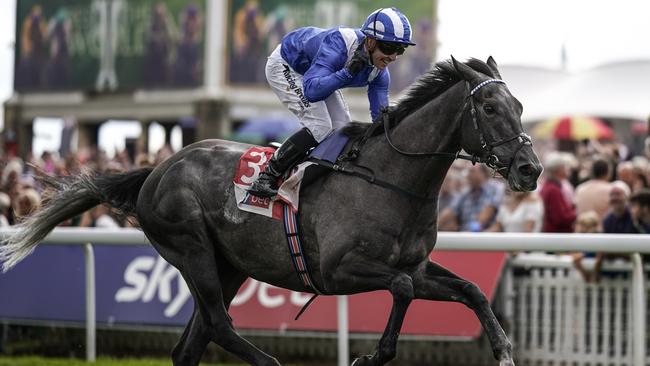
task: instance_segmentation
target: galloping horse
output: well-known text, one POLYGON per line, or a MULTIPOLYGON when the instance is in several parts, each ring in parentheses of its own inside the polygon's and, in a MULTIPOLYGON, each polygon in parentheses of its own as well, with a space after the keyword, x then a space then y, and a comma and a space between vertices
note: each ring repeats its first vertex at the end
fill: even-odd
MULTIPOLYGON (((542 169, 528 136, 523 132, 520 117, 523 107, 511 94, 501 79, 495 61, 490 57, 486 63, 475 59, 462 63, 453 59, 437 63, 432 70, 420 77, 398 103, 388 111, 386 132, 368 137, 354 164, 379 173, 378 177, 398 189, 388 189, 351 175, 333 173, 321 177, 305 189, 301 198, 300 220, 303 232, 305 257, 309 263, 316 287, 326 294, 340 295, 387 289, 394 300, 386 328, 374 353, 355 359, 353 365, 383 365, 395 357, 397 341, 405 314, 413 299, 461 302, 474 311, 489 337, 495 358, 504 366, 513 365, 512 346, 494 315, 486 298, 476 286, 428 259, 437 239, 437 196, 443 180, 452 162, 463 148, 475 162, 484 162, 504 177, 513 190, 533 190, 542 169)), ((282 223, 263 216, 240 211, 234 198, 232 178, 240 157, 251 146, 222 140, 206 140, 187 146, 154 169, 147 168, 120 174, 84 175, 60 179, 46 178, 56 192, 42 210, 22 223, 19 230, 0 245, 0 257, 6 271, 29 254, 56 225, 98 204, 106 203, 137 219, 146 235, 160 255, 179 270, 191 290, 195 306, 191 319, 172 353, 173 365, 198 365, 206 346, 212 341, 252 365, 280 365, 277 361, 238 335, 228 314, 229 306, 241 285, 249 277, 291 290, 311 292, 299 279, 294 270, 282 223)))

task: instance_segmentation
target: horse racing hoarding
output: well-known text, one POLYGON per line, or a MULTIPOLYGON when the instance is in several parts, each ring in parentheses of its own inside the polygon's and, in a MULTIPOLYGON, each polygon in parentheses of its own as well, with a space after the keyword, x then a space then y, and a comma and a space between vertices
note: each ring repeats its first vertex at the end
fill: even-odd
POLYGON ((205 0, 140 0, 136 1, 118 0, 19 0, 17 6, 14 89, 18 91, 102 90, 129 90, 139 88, 193 88, 201 85, 203 64, 205 0))
POLYGON ((241 86, 256 86, 265 87, 267 83, 264 72, 267 58, 287 33, 299 27, 312 26, 323 28, 342 26, 356 28, 360 28, 367 16, 377 8, 396 6, 409 17, 413 31, 413 39, 417 46, 409 48, 399 60, 389 66, 391 77, 391 88, 393 92, 399 91, 412 83, 416 77, 428 70, 435 55, 435 0, 425 1, 349 0, 305 0, 301 1, 279 0, 230 0, 228 35, 228 67, 226 80, 232 85, 241 86))
MULTIPOLYGON (((142 245, 123 247, 95 245, 97 322, 101 325, 112 326, 129 325, 184 326, 190 317, 193 306, 190 292, 178 271, 162 259, 151 247, 142 245)), ((84 261, 82 248, 77 246, 45 246, 40 247, 31 255, 9 272, 0 276, 0 318, 16 322, 23 320, 79 323, 85 320, 84 261)), ((334 296, 319 297, 299 320, 293 319, 311 295, 287 290, 249 279, 242 287, 233 302, 230 311, 236 327, 244 329, 274 330, 279 332, 294 330, 335 332, 337 324, 336 300, 334 296)), ((407 314, 401 334, 469 338, 479 336, 481 328, 476 316, 463 305, 453 303, 414 301, 407 314)), ((434 252, 432 259, 479 286, 489 298, 493 297, 505 260, 505 253, 467 252, 434 252)), ((392 302, 389 293, 381 291, 351 296, 349 302, 349 331, 359 333, 382 333, 392 302)))

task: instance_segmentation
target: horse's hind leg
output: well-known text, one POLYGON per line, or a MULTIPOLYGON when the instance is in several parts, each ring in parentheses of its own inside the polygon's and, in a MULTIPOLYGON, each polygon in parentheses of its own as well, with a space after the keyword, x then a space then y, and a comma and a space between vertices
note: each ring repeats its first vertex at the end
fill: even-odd
MULTIPOLYGON (((165 259, 178 268, 190 289, 195 302, 195 308, 192 318, 178 344, 172 352, 172 358, 174 366, 197 366, 209 341, 213 341, 226 350, 252 365, 269 366, 279 366, 277 360, 261 351, 237 334, 234 329, 230 318, 227 312, 227 304, 232 300, 234 287, 232 283, 222 283, 214 250, 212 244, 207 235, 200 233, 198 228, 190 237, 173 237, 165 240, 165 243, 176 243, 176 245, 164 245, 160 240, 156 240, 149 235, 151 241, 165 259)), ((226 270, 221 275, 227 277, 226 270)))
POLYGON ((172 352, 173 365, 198 365, 207 346, 210 341, 210 333, 201 317, 200 312, 197 305, 195 304, 191 318, 184 331, 181 337, 178 341, 172 352))
POLYGON ((512 346, 501 326, 495 316, 486 297, 476 285, 459 277, 441 266, 432 262, 427 262, 412 275, 416 299, 424 299, 440 301, 448 301, 461 302, 474 311, 486 332, 492 347, 495 358, 499 361, 501 366, 513 366, 512 351, 512 346))
MULTIPOLYGON (((209 328, 201 317, 201 313, 197 304, 195 303, 192 316, 183 333, 172 352, 172 357, 174 364, 185 365, 193 365, 198 364, 209 342, 211 341, 209 328)), ((239 288, 246 278, 246 276, 238 272, 227 263, 224 262, 219 264, 219 273, 223 289, 224 304, 227 309, 235 296, 239 288)))

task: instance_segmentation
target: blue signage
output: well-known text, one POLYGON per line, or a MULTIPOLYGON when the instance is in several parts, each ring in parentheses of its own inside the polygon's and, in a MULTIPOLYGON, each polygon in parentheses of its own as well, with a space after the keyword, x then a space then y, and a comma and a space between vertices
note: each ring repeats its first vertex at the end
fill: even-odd
MULTIPOLYGON (((132 324, 184 326, 190 317, 193 307, 191 295, 179 272, 165 261, 149 246, 106 246, 94 245, 96 272, 96 314, 98 323, 108 325, 132 324)), ((8 273, 0 274, 0 318, 9 319, 19 319, 81 322, 85 321, 85 266, 82 246, 59 246, 43 245, 8 273)))

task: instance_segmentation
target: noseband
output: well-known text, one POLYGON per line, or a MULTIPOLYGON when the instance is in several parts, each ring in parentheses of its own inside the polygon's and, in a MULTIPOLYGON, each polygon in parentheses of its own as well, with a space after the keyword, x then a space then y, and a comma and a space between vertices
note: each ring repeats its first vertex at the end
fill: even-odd
MULTIPOLYGON (((486 153, 485 158, 481 158, 480 162, 484 163, 496 172, 502 173, 503 170, 506 170, 504 177, 507 177, 509 173, 516 156, 523 147, 527 145, 532 145, 532 141, 531 137, 523 132, 516 135, 493 142, 488 141, 485 136, 482 125, 478 123, 477 110, 474 101, 474 96, 476 92, 486 85, 493 83, 505 84, 504 81, 497 79, 489 79, 482 82, 472 89, 467 97, 470 107, 470 112, 472 119, 474 129, 479 135, 479 140, 481 145, 481 149, 486 153), (493 152, 494 148, 515 140, 518 140, 519 145, 508 164, 500 162, 498 158, 493 152)), ((465 82, 469 91, 470 86, 469 82, 465 82)), ((476 155, 472 155, 474 158, 476 155)))
POLYGON ((463 117, 469 104, 474 130, 478 134, 482 152, 481 156, 476 154, 468 155, 460 154, 460 151, 455 153, 437 152, 407 152, 400 149, 394 145, 390 139, 389 129, 390 127, 390 120, 388 112, 383 114, 384 130, 386 138, 390 147, 397 152, 403 155, 413 157, 422 157, 435 156, 468 160, 472 162, 472 164, 483 163, 497 172, 501 173, 504 177, 508 177, 511 168, 516 156, 523 147, 527 145, 532 145, 532 140, 529 135, 522 132, 516 135, 492 142, 487 139, 477 115, 478 115, 474 101, 474 95, 483 87, 492 83, 497 83, 506 85, 504 81, 497 79, 487 79, 471 89, 469 82, 466 82, 468 93, 465 103, 459 114, 459 118, 463 117), (519 146, 508 163, 501 162, 493 151, 494 148, 508 143, 518 139, 519 146))

